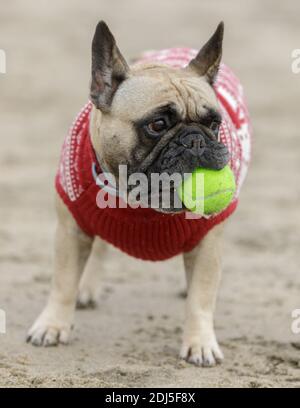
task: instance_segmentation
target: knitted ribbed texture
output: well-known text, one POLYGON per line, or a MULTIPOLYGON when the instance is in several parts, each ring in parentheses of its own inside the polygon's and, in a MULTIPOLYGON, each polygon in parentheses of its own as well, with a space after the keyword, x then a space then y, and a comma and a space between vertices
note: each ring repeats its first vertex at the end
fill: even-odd
MULTIPOLYGON (((184 213, 173 215, 159 213, 153 209, 137 208, 108 208, 100 209, 96 203, 96 198, 99 191, 92 174, 92 164, 96 163, 98 174, 100 171, 90 139, 89 128, 89 120, 92 104, 88 103, 83 109, 74 123, 63 145, 59 170, 56 177, 56 189, 74 217, 81 229, 90 236, 98 236, 130 255, 141 259, 154 261, 168 259, 180 253, 192 250, 207 233, 211 229, 231 215, 237 206, 238 196, 236 195, 229 207, 222 212, 209 218, 187 219, 184 213)), ((234 76, 235 87, 231 86, 228 99, 222 89, 216 89, 218 97, 222 105, 223 120, 221 128, 221 139, 228 147, 232 157, 230 164, 235 176, 239 191, 249 160, 249 136, 244 127, 248 119, 248 114, 241 96, 240 86, 234 76), (232 89, 236 93, 233 106, 230 102, 233 93, 232 89), (241 140, 237 131, 243 128, 243 140, 241 140)), ((179 49, 176 49, 176 57, 172 61, 178 62, 179 49)), ((230 72, 224 65, 225 77, 230 72)), ((187 52, 184 48, 184 58, 186 59, 187 52)), ((224 83, 224 74, 219 81, 224 83)), ((193 49, 189 52, 194 54, 193 49)))

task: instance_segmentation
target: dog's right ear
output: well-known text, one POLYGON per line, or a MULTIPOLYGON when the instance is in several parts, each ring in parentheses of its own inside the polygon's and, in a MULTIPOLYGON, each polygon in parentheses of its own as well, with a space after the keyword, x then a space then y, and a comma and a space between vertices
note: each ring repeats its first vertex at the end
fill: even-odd
POLYGON ((92 74, 90 90, 90 96, 91 100, 97 108, 105 112, 109 112, 113 97, 118 87, 128 76, 129 72, 129 68, 125 60, 117 47, 116 42, 113 36, 105 22, 101 21, 97 25, 92 44, 92 63, 91 74, 92 74))
POLYGON ((201 49, 195 58, 188 65, 187 69, 193 71, 199 75, 205 77, 210 84, 213 84, 217 75, 222 55, 222 46, 224 30, 224 23, 220 22, 215 32, 205 45, 201 49))

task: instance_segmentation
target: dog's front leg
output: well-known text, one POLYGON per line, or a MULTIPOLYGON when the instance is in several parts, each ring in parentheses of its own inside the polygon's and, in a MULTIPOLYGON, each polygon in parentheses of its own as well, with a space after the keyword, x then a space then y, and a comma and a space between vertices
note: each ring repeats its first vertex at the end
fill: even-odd
POLYGON ((211 230, 198 246, 190 252, 184 254, 184 261, 186 273, 188 290, 186 305, 186 316, 182 347, 180 353, 180 357, 191 363, 201 366, 212 366, 223 359, 223 355, 220 349, 215 336, 213 319, 216 297, 221 274, 220 251, 220 243, 223 229, 223 225, 218 225, 211 230))
POLYGON ((54 274, 51 291, 47 305, 28 332, 27 341, 39 346, 49 346, 68 342, 73 321, 76 299, 80 278, 90 252, 93 240, 81 231, 70 214, 61 202, 58 202, 58 223, 55 240, 55 257, 54 274))
POLYGON ((105 253, 107 249, 108 244, 104 241, 97 237, 94 242, 91 254, 80 281, 78 294, 77 301, 77 308, 80 309, 95 308, 97 305, 100 293, 100 282, 99 265, 103 265, 103 258, 105 253))

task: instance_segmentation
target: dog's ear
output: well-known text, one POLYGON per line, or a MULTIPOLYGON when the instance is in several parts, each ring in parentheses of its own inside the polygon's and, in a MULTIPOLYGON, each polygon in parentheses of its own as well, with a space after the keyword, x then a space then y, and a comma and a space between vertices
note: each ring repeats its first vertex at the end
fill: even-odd
POLYGON ((202 47, 197 55, 189 64, 187 69, 195 72, 201 76, 205 76, 209 83, 213 84, 214 81, 218 72, 219 67, 222 55, 222 46, 224 27, 224 23, 220 22, 215 32, 205 45, 202 47))
POLYGON ((91 100, 97 108, 105 112, 109 111, 113 97, 118 87, 127 77, 129 73, 129 68, 125 60, 117 47, 116 42, 113 36, 105 22, 101 21, 97 25, 92 44, 92 58, 90 96, 91 100))

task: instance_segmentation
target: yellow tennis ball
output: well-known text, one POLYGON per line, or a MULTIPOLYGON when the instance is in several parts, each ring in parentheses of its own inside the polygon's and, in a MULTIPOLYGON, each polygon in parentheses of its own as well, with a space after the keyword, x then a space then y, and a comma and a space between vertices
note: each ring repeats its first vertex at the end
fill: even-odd
POLYGON ((228 165, 221 170, 216 170, 201 168, 196 169, 188 179, 183 181, 177 191, 180 199, 184 204, 187 209, 197 214, 209 215, 219 213, 229 205, 233 198, 236 188, 235 178, 233 172, 228 165))

